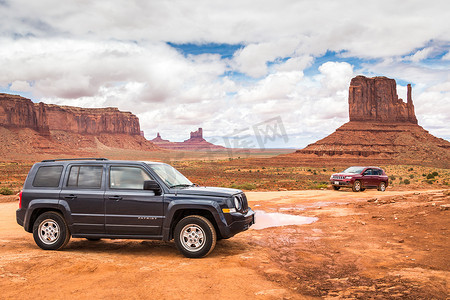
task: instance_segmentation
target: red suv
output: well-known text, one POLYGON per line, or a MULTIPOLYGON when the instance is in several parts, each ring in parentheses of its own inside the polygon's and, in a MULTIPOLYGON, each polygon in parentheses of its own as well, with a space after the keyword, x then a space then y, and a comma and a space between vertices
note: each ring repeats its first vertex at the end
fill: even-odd
POLYGON ((367 188, 376 188, 380 191, 384 191, 388 185, 388 177, 382 169, 377 167, 366 167, 352 166, 340 173, 333 174, 330 178, 331 185, 333 186, 334 190, 338 190, 342 187, 351 187, 354 192, 364 191, 367 188))

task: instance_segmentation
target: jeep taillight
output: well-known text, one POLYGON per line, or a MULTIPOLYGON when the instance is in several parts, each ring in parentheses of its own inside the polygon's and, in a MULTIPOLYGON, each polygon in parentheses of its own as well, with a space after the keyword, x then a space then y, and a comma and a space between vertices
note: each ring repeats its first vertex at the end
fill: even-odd
POLYGON ((22 208, 22 195, 23 191, 21 191, 18 193, 19 197, 19 208, 22 208))

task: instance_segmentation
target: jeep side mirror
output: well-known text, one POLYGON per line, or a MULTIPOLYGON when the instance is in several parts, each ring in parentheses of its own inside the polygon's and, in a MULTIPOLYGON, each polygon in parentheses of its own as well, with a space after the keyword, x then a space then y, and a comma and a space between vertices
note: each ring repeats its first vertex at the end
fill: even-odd
POLYGON ((152 180, 146 180, 148 181, 144 181, 143 189, 146 190, 150 190, 154 191, 155 195, 161 195, 162 191, 159 185, 156 181, 152 180))

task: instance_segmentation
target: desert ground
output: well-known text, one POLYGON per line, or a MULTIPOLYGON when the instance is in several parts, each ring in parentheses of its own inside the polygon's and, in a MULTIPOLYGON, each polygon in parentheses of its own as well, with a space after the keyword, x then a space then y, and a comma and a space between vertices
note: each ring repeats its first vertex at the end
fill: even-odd
POLYGON ((208 257, 201 259, 186 259, 178 252, 172 242, 129 240, 104 240, 93 242, 82 239, 72 239, 63 251, 43 251, 35 245, 31 234, 27 233, 15 222, 15 210, 19 207, 15 196, 0 196, 0 279, 1 299, 65 299, 69 298, 88 299, 96 298, 121 299, 246 299, 342 299, 448 299, 450 287, 449 233, 450 193, 448 189, 390 190, 383 193, 375 190, 354 193, 349 190, 313 190, 258 192, 247 192, 250 206, 257 211, 256 224, 250 229, 230 239, 219 241, 215 249, 208 257))

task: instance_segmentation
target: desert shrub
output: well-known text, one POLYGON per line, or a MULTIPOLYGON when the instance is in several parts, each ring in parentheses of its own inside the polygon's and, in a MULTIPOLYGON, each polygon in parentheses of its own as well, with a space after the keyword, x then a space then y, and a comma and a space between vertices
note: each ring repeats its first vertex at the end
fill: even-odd
POLYGON ((409 171, 413 171, 413 168, 412 167, 407 170, 409 171))
POLYGON ((428 179, 433 179, 435 176, 431 173, 430 173, 425 177, 428 179))
POLYGON ((402 181, 404 179, 401 177, 399 177, 399 180, 402 181))
POLYGON ((306 171, 310 172, 313 170, 309 169, 306 171))
POLYGON ((434 180, 427 180, 425 181, 429 184, 433 184, 434 182, 434 180))
POLYGON ((251 190, 256 189, 256 185, 251 183, 244 183, 242 184, 233 184, 229 187, 231 188, 245 190, 251 190))
POLYGON ((327 170, 328 169, 323 169, 323 172, 326 172, 327 170))
POLYGON ((313 175, 317 175, 316 169, 315 171, 314 169, 313 175))
POLYGON ((337 169, 333 168, 332 171, 335 172, 336 170, 337 169))
POLYGON ((266 169, 264 166, 262 168, 263 170, 266 169))
POLYGON ((397 178, 393 175, 392 175, 388 177, 390 178, 389 179, 392 181, 393 181, 397 178))
POLYGON ((402 182, 404 182, 404 184, 410 184, 410 180, 408 179, 406 179, 402 182))
POLYGON ((439 175, 438 172, 435 171, 431 173, 434 177, 438 176, 439 175))
POLYGON ((411 178, 409 179, 413 179, 414 177, 414 175, 412 174, 408 176, 411 178))
POLYGON ((421 175, 424 177, 428 176, 424 173, 421 175))
POLYGON ((0 188, 0 194, 3 195, 12 195, 15 193, 12 190, 7 187, 4 187, 0 188))

